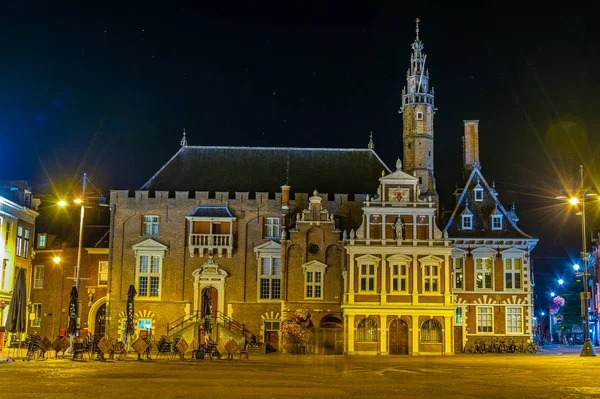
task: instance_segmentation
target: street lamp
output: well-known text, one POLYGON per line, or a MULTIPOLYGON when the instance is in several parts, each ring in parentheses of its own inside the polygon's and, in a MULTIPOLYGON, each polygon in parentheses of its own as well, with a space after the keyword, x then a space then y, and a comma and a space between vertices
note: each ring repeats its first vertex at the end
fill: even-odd
POLYGON ((558 282, 559 285, 563 285, 564 284, 564 280, 563 279, 559 279, 558 282))
POLYGON ((555 292, 551 292, 550 295, 552 297, 556 296, 555 295, 555 292))
POLYGON ((589 295, 588 278, 587 249, 586 230, 585 207, 585 197, 594 196, 597 194, 591 192, 590 188, 584 188, 584 170, 582 165, 580 165, 580 194, 581 198, 575 197, 571 197, 568 202, 572 205, 576 205, 581 204, 581 212, 577 213, 581 215, 582 251, 583 272, 576 272, 579 268, 578 265, 573 266, 577 275, 583 276, 583 292, 581 292, 581 299, 584 310, 585 329, 584 334, 585 338, 581 353, 580 354, 581 357, 596 356, 595 350, 590 341, 589 322, 589 295))
MULTIPOLYGON (((52 319, 52 337, 55 337, 55 330, 56 310, 56 302, 58 283, 58 278, 56 278, 55 281, 55 286, 54 301, 52 319)), ((54 261, 56 266, 60 266, 61 258, 57 256, 53 258, 54 261)))
POLYGON ((578 264, 574 264, 573 267, 573 268, 576 273, 579 269, 580 268, 578 264))

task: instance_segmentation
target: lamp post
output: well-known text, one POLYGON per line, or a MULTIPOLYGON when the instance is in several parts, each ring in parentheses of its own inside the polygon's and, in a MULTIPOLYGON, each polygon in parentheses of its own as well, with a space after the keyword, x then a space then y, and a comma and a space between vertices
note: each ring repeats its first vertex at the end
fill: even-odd
POLYGON ((590 195, 589 190, 584 188, 584 172, 582 164, 580 167, 580 185, 581 199, 573 197, 568 200, 573 205, 581 204, 582 250, 582 256, 583 268, 582 272, 575 274, 583 276, 583 291, 581 294, 581 299, 584 310, 583 314, 585 322, 584 343, 580 355, 581 357, 596 356, 596 353, 592 344, 591 344, 589 332, 589 296, 588 277, 589 275, 587 267, 587 254, 586 231, 585 206, 585 200, 586 196, 590 195))
MULTIPOLYGON (((55 337, 55 329, 56 309, 56 300, 58 289, 58 276, 55 280, 55 289, 54 298, 53 302, 54 302, 53 306, 52 323, 52 337, 55 337)), ((54 261, 56 266, 60 266, 61 258, 57 256, 53 258, 54 261)))

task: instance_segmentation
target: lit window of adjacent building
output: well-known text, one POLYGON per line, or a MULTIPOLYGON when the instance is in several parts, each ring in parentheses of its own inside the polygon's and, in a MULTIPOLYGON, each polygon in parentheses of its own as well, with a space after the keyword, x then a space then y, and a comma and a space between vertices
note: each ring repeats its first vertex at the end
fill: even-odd
POLYGON ((375 292, 375 264, 360 264, 359 267, 359 292, 375 292))
POLYGON ((458 307, 456 308, 455 317, 455 324, 463 324, 463 309, 462 307, 458 307))
POLYGON ((506 307, 506 334, 521 334, 523 331, 523 326, 522 317, 523 307, 506 307))
POLYGON ((408 264, 391 264, 391 292, 408 292, 408 287, 407 283, 408 281, 408 264))
POLYGON ((25 229, 24 232, 23 251, 23 256, 26 260, 28 258, 29 254, 30 235, 30 231, 29 229, 25 229))
POLYGON ((39 288, 43 288, 44 282, 44 266, 42 265, 37 265, 39 266, 35 266, 34 275, 34 288, 39 289, 39 288))
POLYGON ((23 227, 18 225, 17 230, 16 250, 16 256, 22 256, 22 252, 23 232, 23 227))
POLYGON ((323 273, 320 271, 306 271, 306 278, 305 285, 306 289, 305 293, 306 293, 305 297, 309 299, 322 299, 322 289, 323 273))
POLYGON ((152 326, 152 320, 147 318, 140 318, 139 320, 138 318, 138 323, 137 328, 138 326, 138 331, 142 331, 144 330, 148 332, 148 336, 152 335, 151 334, 152 326))
POLYGON ((147 236, 155 236, 159 235, 159 216, 153 215, 148 215, 144 216, 144 235, 147 236))
POLYGON ((39 234, 38 239, 38 247, 40 248, 44 248, 46 247, 46 243, 47 235, 45 234, 39 234))
POLYGON ((265 238, 279 238, 281 233, 280 232, 280 218, 268 217, 267 219, 266 217, 265 230, 265 238))
POLYGON ((439 265, 423 265, 423 293, 437 293, 439 290, 439 265))
POLYGON ((522 258, 504 258, 505 289, 521 289, 522 287, 521 281, 522 271, 522 258))
POLYGON ((462 229, 467 230, 471 230, 472 228, 472 215, 463 215, 462 218, 462 229))
POLYGON ((430 319, 425 321, 421 326, 421 343, 443 343, 443 337, 442 328, 440 322, 434 319, 430 319))
POLYGON ((453 266, 453 283, 454 281, 453 289, 464 289, 464 257, 452 258, 453 266))
POLYGON ((493 287, 492 281, 493 273, 492 258, 476 258, 475 261, 475 282, 476 280, 475 289, 492 289, 493 287))
POLYGON ((356 342, 378 342, 378 328, 377 323, 374 319, 369 317, 361 320, 357 325, 356 334, 356 342))
POLYGON ((33 303, 32 306, 32 313, 33 315, 31 319, 31 327, 41 327, 42 313, 42 304, 40 303, 33 303))
POLYGON ((479 306, 477 309, 477 333, 493 333, 493 307, 488 307, 479 306))
POLYGON ((101 286, 106 286, 108 283, 108 262, 106 261, 100 261, 98 267, 98 285, 101 286))
POLYGON ((495 215, 493 216, 492 217, 492 229, 495 230, 502 230, 502 216, 500 215, 495 215))
POLYGON ((281 261, 280 257, 261 257, 260 260, 260 275, 259 273, 260 289, 259 293, 260 299, 267 300, 275 300, 281 298, 281 261))
POLYGON ((140 255, 138 258, 138 271, 137 275, 138 287, 138 297, 157 298, 160 296, 161 288, 161 279, 162 257, 155 255, 140 255))

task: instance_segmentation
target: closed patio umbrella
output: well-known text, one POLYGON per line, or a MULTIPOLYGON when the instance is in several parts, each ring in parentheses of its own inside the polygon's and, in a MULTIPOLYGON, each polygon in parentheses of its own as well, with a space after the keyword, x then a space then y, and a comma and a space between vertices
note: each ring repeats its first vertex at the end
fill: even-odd
POLYGON ((26 286, 25 272, 23 268, 20 268, 18 273, 13 292, 7 317, 8 327, 8 331, 11 333, 21 333, 25 332, 27 323, 27 309, 26 286))
POLYGON ((128 342, 130 337, 134 334, 135 330, 134 319, 134 299, 137 294, 134 285, 130 285, 128 292, 126 304, 126 321, 125 328, 126 338, 126 342, 128 342))
POLYGON ((74 285, 70 293, 70 297, 68 317, 68 323, 67 334, 72 336, 77 334, 78 327, 77 329, 78 307, 78 293, 77 289, 74 285))

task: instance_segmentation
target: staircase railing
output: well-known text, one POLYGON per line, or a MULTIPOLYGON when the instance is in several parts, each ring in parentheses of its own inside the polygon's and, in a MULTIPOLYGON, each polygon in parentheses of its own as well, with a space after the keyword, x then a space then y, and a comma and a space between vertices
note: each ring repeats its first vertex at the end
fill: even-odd
POLYGON ((201 315, 199 310, 195 310, 197 311, 192 312, 181 317, 172 322, 168 323, 166 328, 167 332, 167 336, 181 330, 186 327, 192 323, 197 323, 195 322, 201 321, 201 315))

